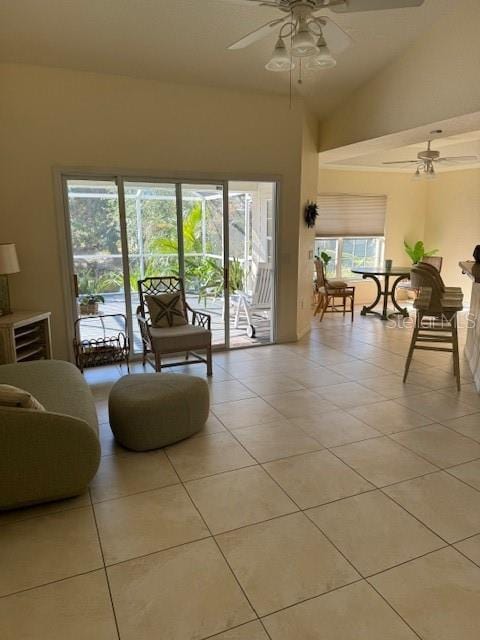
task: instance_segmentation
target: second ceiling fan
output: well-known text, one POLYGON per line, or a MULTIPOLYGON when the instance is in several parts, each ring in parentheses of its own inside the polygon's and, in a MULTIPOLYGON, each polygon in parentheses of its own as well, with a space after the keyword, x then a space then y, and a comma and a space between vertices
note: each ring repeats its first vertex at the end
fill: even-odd
MULTIPOLYGON (((435 177, 435 163, 448 163, 452 164, 459 163, 470 163, 478 160, 478 156, 446 156, 442 157, 439 151, 431 149, 431 141, 427 141, 427 149, 418 152, 416 160, 409 160, 387 161, 383 162, 384 165, 406 165, 415 164, 417 165, 414 177, 417 178, 421 178, 422 174, 430 178, 435 177)), ((431 133, 441 133, 440 130, 431 133)))

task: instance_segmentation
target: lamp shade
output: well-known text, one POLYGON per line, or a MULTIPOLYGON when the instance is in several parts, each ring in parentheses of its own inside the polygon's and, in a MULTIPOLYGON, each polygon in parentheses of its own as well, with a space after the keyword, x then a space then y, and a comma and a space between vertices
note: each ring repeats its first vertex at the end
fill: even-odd
POLYGON ((293 36, 291 52, 294 57, 308 57, 318 53, 318 49, 315 43, 314 37, 305 19, 301 18, 299 22, 297 33, 293 36))
POLYGON ((284 42, 282 38, 279 38, 276 44, 271 60, 267 63, 266 68, 267 70, 275 72, 289 71, 293 69, 295 65, 292 61, 289 55, 284 42))
POLYGON ((0 244, 0 275, 7 275, 17 273, 20 271, 16 250, 15 244, 11 243, 0 244))

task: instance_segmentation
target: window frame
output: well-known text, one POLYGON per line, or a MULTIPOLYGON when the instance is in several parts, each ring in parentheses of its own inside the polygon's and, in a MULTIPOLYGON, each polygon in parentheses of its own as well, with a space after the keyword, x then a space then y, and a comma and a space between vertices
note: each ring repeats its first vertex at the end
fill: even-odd
MULTIPOLYGON (((378 259, 378 264, 382 264, 384 260, 385 250, 385 236, 342 236, 338 237, 332 236, 315 236, 314 249, 315 247, 314 255, 316 255, 316 248, 315 246, 317 241, 321 241, 336 240, 336 249, 335 262, 336 266, 334 278, 339 280, 343 280, 347 279, 342 274, 342 260, 344 241, 361 239, 366 240, 374 240, 381 241, 379 245, 379 251, 377 251, 378 259)), ((358 274, 353 274, 352 277, 347 278, 348 282, 357 282, 362 280, 362 276, 358 274)))

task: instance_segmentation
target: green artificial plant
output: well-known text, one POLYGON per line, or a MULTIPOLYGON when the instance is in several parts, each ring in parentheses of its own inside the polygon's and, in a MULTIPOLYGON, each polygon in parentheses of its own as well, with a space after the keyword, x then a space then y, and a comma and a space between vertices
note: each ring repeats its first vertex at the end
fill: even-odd
POLYGON ((332 256, 327 253, 323 251, 322 251, 320 255, 321 258, 326 268, 328 265, 328 264, 332 258, 332 256))
POLYGON ((405 251, 410 258, 413 264, 417 264, 419 262, 425 257, 432 256, 438 252, 438 249, 431 250, 427 252, 425 249, 423 241, 417 241, 414 245, 410 245, 404 240, 404 245, 405 251))
POLYGON ((79 300, 80 304, 83 305, 93 305, 99 303, 104 303, 105 301, 103 296, 102 295, 94 294, 87 294, 89 295, 82 296, 79 300))

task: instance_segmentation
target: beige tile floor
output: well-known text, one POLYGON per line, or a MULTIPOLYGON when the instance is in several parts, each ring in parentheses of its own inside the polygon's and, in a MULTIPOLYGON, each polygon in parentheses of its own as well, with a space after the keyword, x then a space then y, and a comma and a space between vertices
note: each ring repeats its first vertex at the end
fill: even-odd
MULTIPOLYGON (((400 380, 411 331, 357 316, 353 325, 331 315, 298 343, 216 354, 211 390, 211 415, 201 434, 159 452, 131 453, 115 444, 108 426, 107 392, 122 373, 115 366, 86 372, 96 401, 101 425, 102 463, 88 493, 75 499, 0 515, 0 639, 5 640, 152 640, 269 640, 478 640, 480 624, 480 397, 474 391, 468 369, 462 359, 463 392, 455 392, 448 355, 416 353, 407 386, 400 380)), ((204 377, 204 367, 193 365, 184 370, 204 377)))

